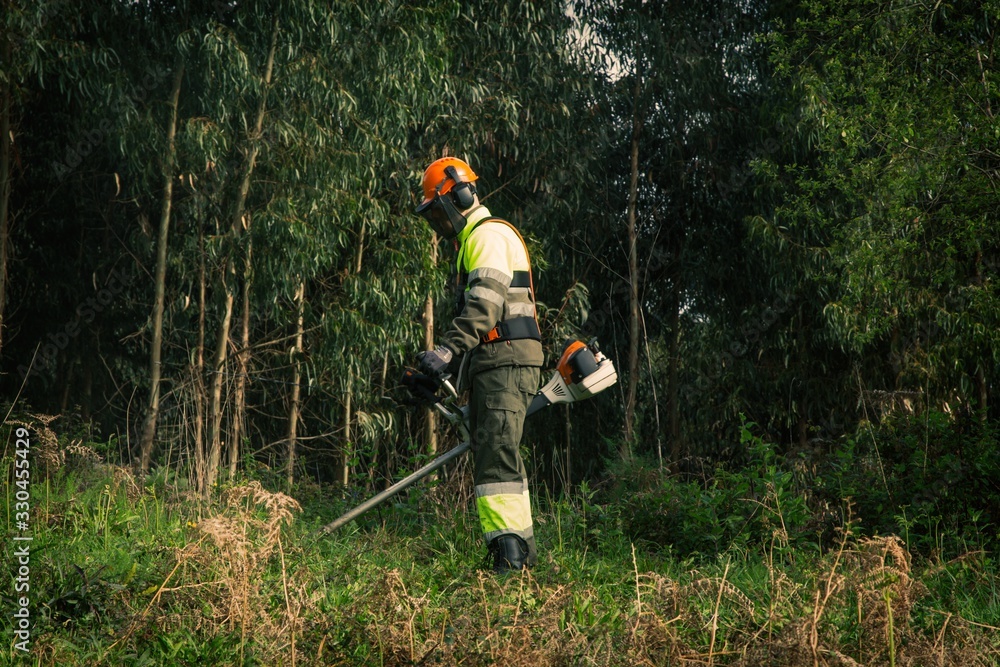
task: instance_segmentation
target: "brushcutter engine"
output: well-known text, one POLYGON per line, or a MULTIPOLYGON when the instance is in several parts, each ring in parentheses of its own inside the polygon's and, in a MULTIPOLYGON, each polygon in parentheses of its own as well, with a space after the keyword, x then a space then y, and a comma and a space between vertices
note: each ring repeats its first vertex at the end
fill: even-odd
POLYGON ((613 362, 600 352, 595 338, 588 345, 578 340, 569 340, 564 348, 555 372, 534 398, 528 409, 528 415, 554 403, 571 403, 590 398, 616 383, 617 375, 613 362))

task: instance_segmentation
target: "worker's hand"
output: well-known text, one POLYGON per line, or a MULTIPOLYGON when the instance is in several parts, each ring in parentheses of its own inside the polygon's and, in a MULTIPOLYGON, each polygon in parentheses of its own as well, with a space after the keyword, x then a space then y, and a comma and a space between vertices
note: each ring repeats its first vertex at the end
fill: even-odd
POLYGON ((412 369, 405 369, 401 382, 407 388, 410 393, 419 403, 432 404, 438 401, 436 393, 439 387, 439 382, 433 378, 425 374, 418 373, 412 369))
POLYGON ((444 374, 453 358, 453 353, 447 346, 439 346, 433 350, 422 352, 417 356, 418 364, 418 368, 423 372, 435 377, 444 374))

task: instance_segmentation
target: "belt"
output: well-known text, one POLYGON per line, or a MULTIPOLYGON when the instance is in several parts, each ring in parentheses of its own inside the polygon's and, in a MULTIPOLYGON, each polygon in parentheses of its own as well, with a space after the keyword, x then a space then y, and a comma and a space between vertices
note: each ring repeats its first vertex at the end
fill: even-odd
POLYGON ((536 319, 528 316, 521 316, 500 322, 479 340, 484 344, 510 340, 531 339, 541 341, 541 336, 536 319))

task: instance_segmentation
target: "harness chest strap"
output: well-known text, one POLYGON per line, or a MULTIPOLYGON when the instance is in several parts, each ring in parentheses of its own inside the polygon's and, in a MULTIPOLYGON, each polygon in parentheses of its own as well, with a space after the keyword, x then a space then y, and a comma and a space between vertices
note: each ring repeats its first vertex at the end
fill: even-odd
MULTIPOLYGON (((541 340, 541 333, 535 316, 518 316, 499 322, 496 326, 480 338, 482 344, 512 340, 528 339, 541 340)), ((528 288, 532 303, 535 299, 535 294, 532 274, 530 270, 530 258, 526 244, 519 232, 511 223, 501 218, 489 217, 476 223, 473 229, 486 222, 497 222, 507 225, 521 240, 529 266, 529 271, 514 271, 510 287, 523 288, 528 288)), ((458 286, 463 289, 468 277, 468 272, 461 272, 458 277, 458 286)), ((464 255, 459 258, 460 268, 464 263, 464 255)))

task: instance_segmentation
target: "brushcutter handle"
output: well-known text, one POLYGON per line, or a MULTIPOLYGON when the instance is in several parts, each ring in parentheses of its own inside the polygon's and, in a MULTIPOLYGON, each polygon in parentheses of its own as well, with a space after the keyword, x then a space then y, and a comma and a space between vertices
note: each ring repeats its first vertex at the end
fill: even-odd
POLYGON ((458 397, 458 393, 456 389, 450 381, 450 375, 444 375, 439 378, 440 382, 440 385, 444 387, 451 397, 457 399, 458 397))

